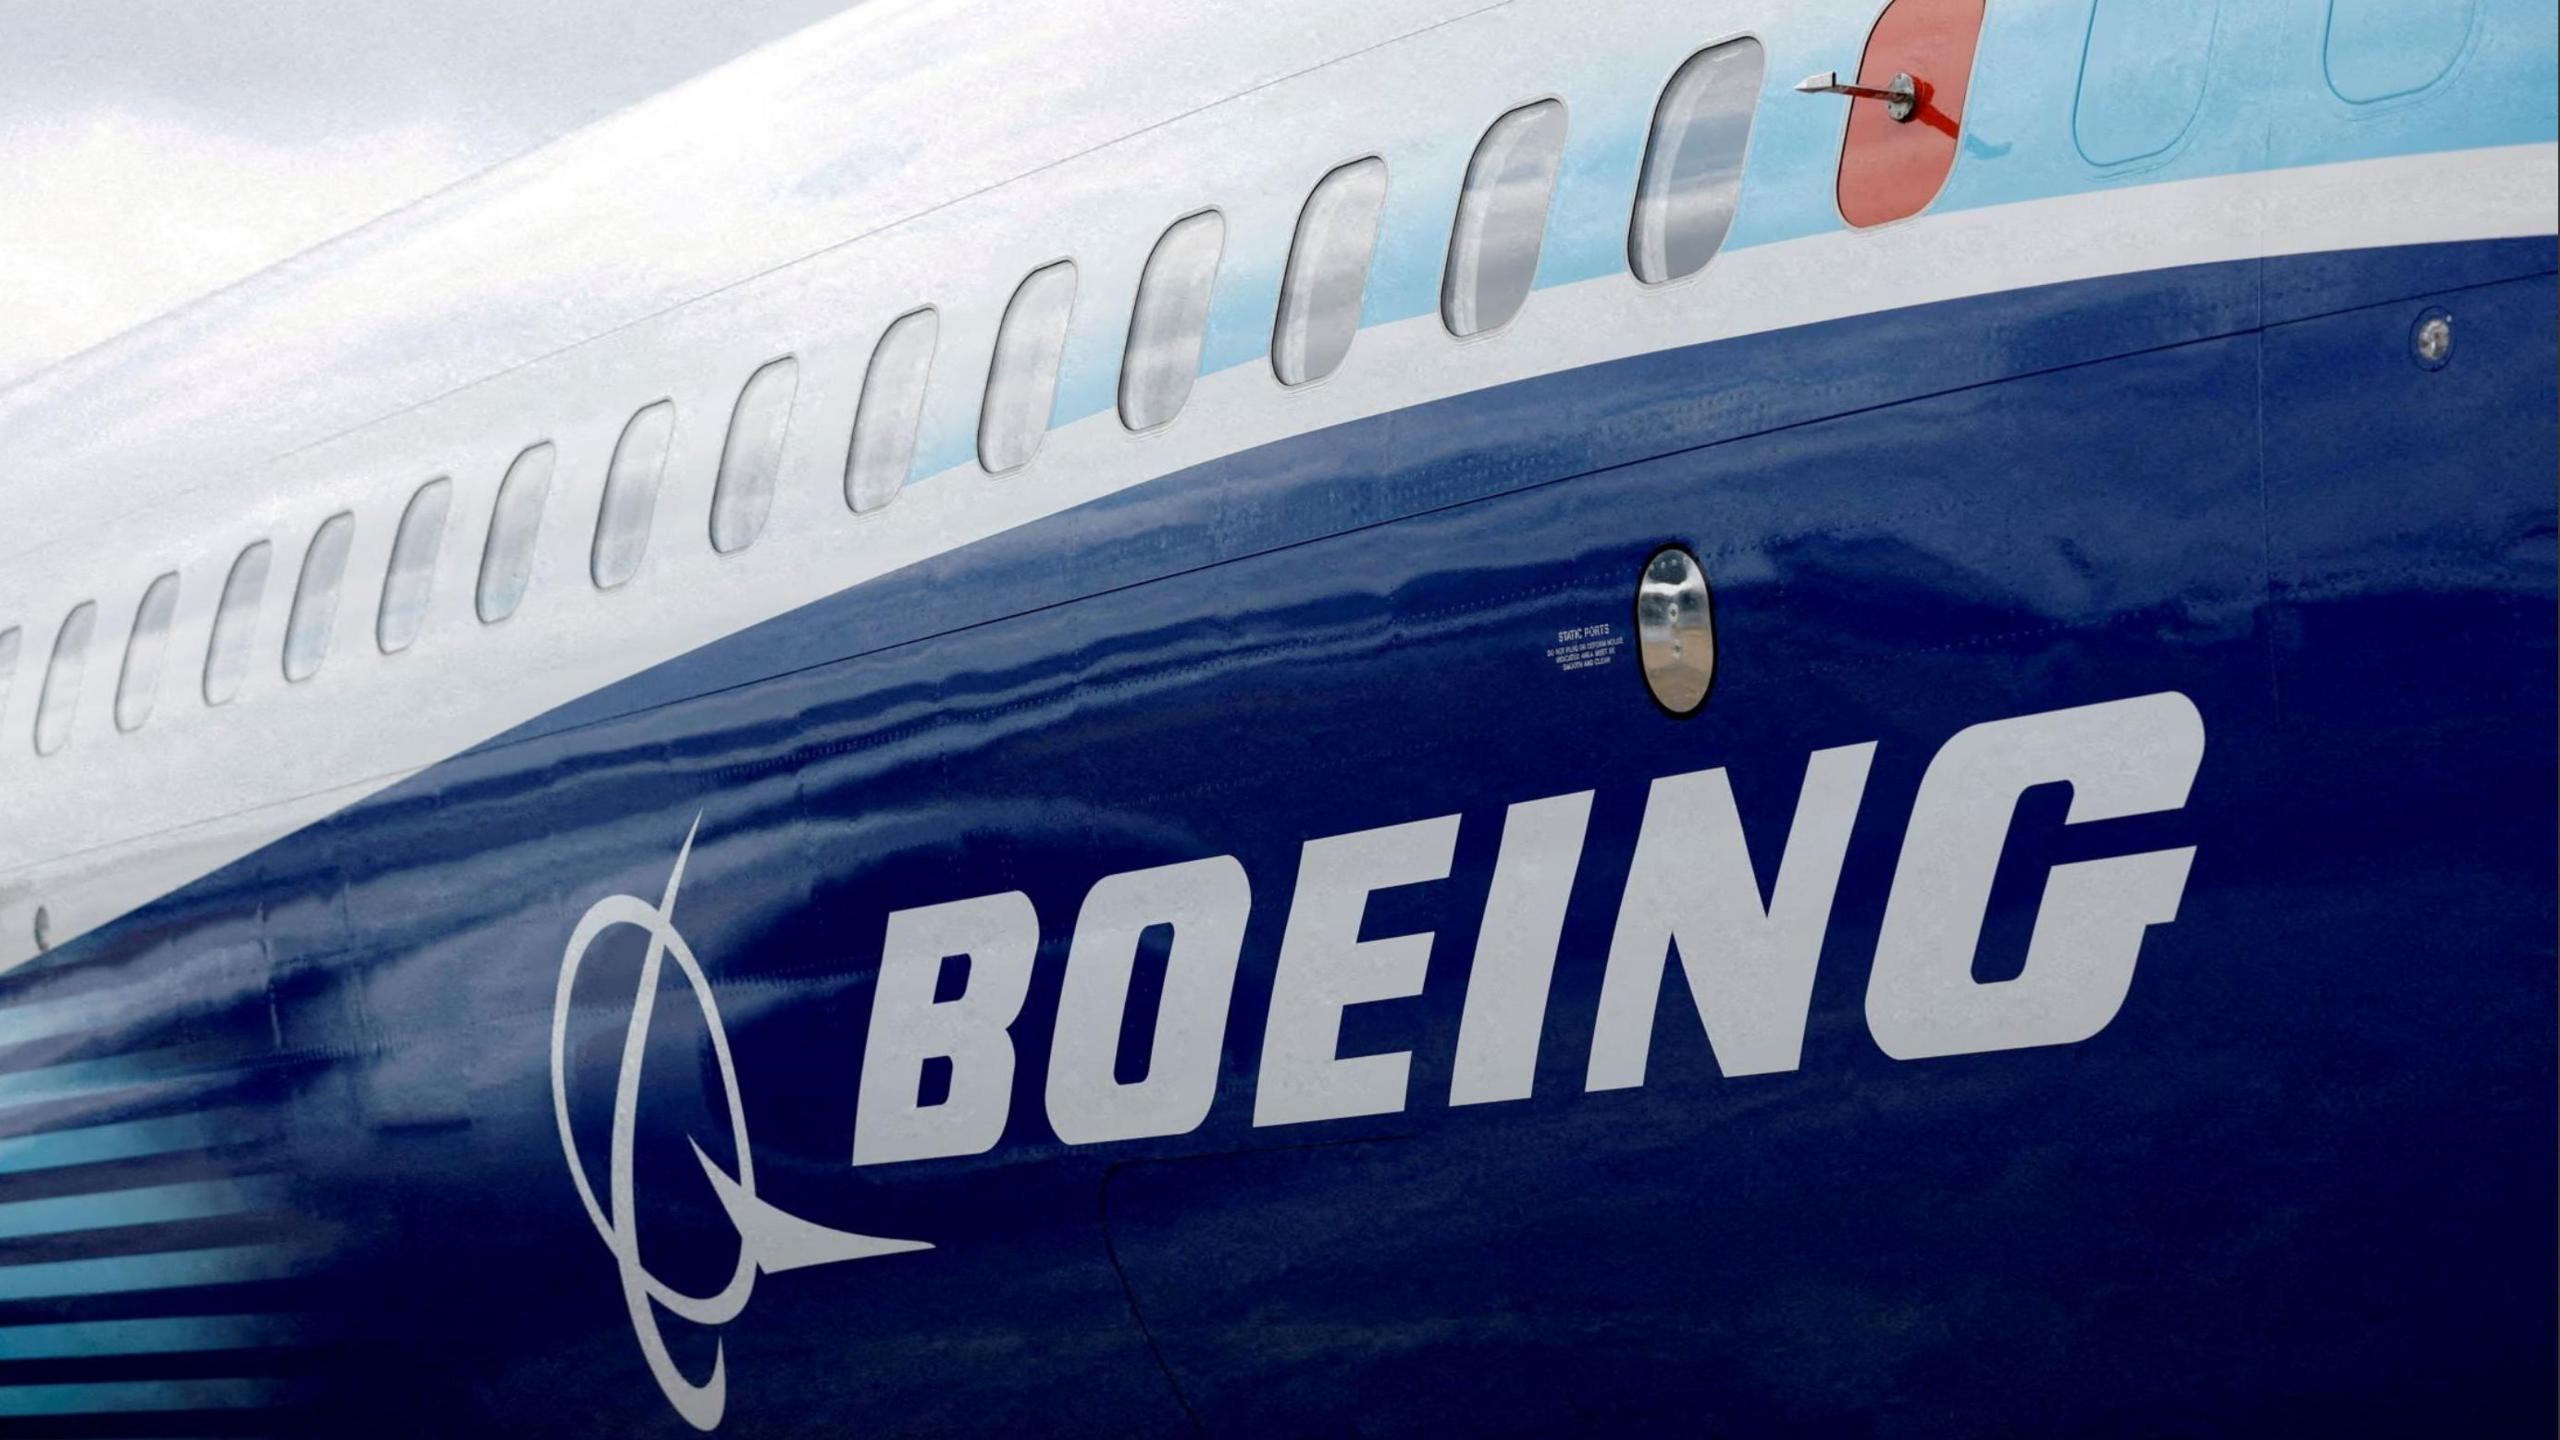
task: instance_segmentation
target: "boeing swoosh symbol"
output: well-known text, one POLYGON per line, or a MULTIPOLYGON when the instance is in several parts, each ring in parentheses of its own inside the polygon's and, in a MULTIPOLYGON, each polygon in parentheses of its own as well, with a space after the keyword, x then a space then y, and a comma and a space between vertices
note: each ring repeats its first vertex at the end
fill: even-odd
POLYGON ((671 918, 699 822, 697 814, 657 905, 627 894, 608 896, 588 908, 565 946, 551 1029, 551 1077, 555 1114, 567 1167, 587 1214, 617 1264, 634 1333, 654 1378, 679 1414, 699 1431, 717 1428, 727 1408, 725 1352, 717 1346, 709 1377, 698 1384, 686 1378, 673 1362, 658 1324, 658 1308, 706 1328, 723 1326, 744 1311, 758 1275, 930 1248, 927 1242, 882 1238, 832 1229, 786 1213, 757 1195, 752 1150, 733 1058, 707 977, 671 918), (686 981, 711 1042, 730 1120, 737 1173, 732 1175, 694 1143, 693 1152, 741 1242, 736 1268, 726 1285, 706 1296, 676 1290, 648 1271, 639 1254, 634 1224, 634 1139, 646 1042, 664 964, 670 957, 686 981), (635 988, 614 1095, 606 1202, 601 1203, 577 1153, 566 1084, 566 1039, 572 992, 587 952, 606 931, 623 924, 644 930, 651 939, 635 988))

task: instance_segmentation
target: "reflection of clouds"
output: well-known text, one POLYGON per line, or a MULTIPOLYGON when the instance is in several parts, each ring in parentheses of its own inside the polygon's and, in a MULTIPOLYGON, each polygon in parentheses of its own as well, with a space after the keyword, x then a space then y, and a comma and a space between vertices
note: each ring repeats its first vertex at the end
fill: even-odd
POLYGON ((1030 462, 1047 430, 1077 289, 1077 271, 1073 261, 1060 261, 1035 271, 1020 284, 1003 317, 985 392, 980 433, 980 457, 987 471, 1000 474, 1030 462))
POLYGON ((760 44, 849 7, 859 0, 601 0, 528 6, 519 0, 443 0, 432 6, 357 0, 240 0, 216 7, 193 0, 10 0, 0 52, 0 182, 11 202, 0 210, 0 304, 12 321, 0 334, 0 386, 760 44))
POLYGON ((1323 178, 1308 200, 1294 238, 1281 291, 1273 361, 1284 384, 1304 384, 1331 374, 1347 354, 1358 326, 1387 185, 1387 167, 1371 157, 1340 167, 1323 178))
MULTIPOLYGON (((268 270, 0 393, 0 425, 19 469, 77 482, 56 521, 66 531, 107 526, 143 504, 214 484, 245 466, 400 412, 792 263, 880 233, 1116 140, 1484 0, 1410 0, 1410 8, 1328 0, 1265 8, 1191 7, 1152 12, 1150 48, 1091 46, 1095 12, 1086 0, 1032 0, 954 7, 909 0, 873 0, 268 270), (1234 63, 1163 64, 1164 54, 1221 57, 1234 63), (1038 76, 1037 85, 987 85, 988 77, 1038 76)), ((1086 182, 1111 193, 1126 181, 1097 163, 1086 182)), ((398 199, 432 186, 441 176, 384 187, 398 199)), ((1203 176, 1201 203, 1217 202, 1230 187, 1203 176)), ((947 299, 917 294, 890 301, 889 312, 947 299)), ((131 319, 175 298, 167 292, 119 317, 131 319)), ((1044 182, 1062 208, 1074 197, 1044 182)))
POLYGON ((0 11, 0 136, 21 117, 124 102, 221 120, 216 129, 294 146, 314 136, 375 131, 432 113, 465 122, 478 150, 492 156, 515 154, 596 115, 864 0, 558 0, 535 5, 518 0, 246 0, 10 0, 0 11))
POLYGON ((1469 166, 1453 236, 1444 291, 1444 314, 1453 333, 1465 335, 1499 327, 1513 318, 1530 291, 1548 219, 1549 203, 1566 136, 1566 115, 1562 104, 1548 99, 1505 115, 1487 132, 1469 166))
POLYGON ((1134 305, 1120 392, 1123 420, 1131 429, 1144 429, 1172 421, 1189 395, 1205 341, 1210 301, 1224 242, 1224 219, 1215 211, 1190 216, 1168 229, 1150 256, 1134 305))
POLYGON ((467 174, 484 162, 459 133, 429 122, 293 144, 207 130, 172 116, 122 109, 92 109, 52 118, 11 119, 4 184, 11 203, 0 207, 0 254, 7 255, 9 325, 0 328, 0 383, 134 325, 467 174))
POLYGON ((1695 273, 1722 246, 1738 204, 1744 158, 1762 78, 1762 50, 1756 41, 1742 40, 1712 47, 1689 60, 1674 77, 1660 102, 1654 139, 1640 180, 1632 260, 1639 276, 1652 284, 1695 273))
POLYGON ((376 625, 377 646, 386 654, 404 651, 417 637, 425 621, 428 604, 432 596, 435 562, 441 547, 453 489, 450 479, 439 477, 415 490, 403 512, 389 559, 376 625))
POLYGON ((146 591, 139 606, 128 641, 116 691, 115 720, 119 729, 130 733, 145 724, 156 706, 162 658, 177 598, 178 575, 172 571, 158 576, 146 591))
POLYGON ((858 512, 873 511, 893 501, 910 476, 940 328, 939 311, 927 307, 900 317, 886 329, 865 371, 848 462, 844 493, 849 507, 858 512))

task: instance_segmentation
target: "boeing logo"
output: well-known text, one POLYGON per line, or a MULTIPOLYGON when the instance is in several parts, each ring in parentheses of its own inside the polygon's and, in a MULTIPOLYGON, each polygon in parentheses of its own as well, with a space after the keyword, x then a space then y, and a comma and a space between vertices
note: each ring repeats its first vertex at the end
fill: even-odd
POLYGON ((716 1346, 709 1376, 698 1384, 684 1377, 670 1355, 655 1312, 660 1308, 698 1325, 717 1328, 740 1316, 760 1275, 932 1247, 924 1242, 878 1238, 823 1227, 775 1209, 757 1195, 752 1149, 734 1062, 707 978, 673 921, 673 910, 695 836, 689 829, 657 905, 630 895, 610 895, 588 908, 565 947, 551 1031, 551 1075, 555 1113, 564 1154, 575 1188, 595 1229, 616 1261, 632 1326, 651 1373, 679 1414, 699 1430, 718 1426, 726 1409, 725 1351, 716 1346), (726 1285, 706 1296, 679 1292, 653 1275, 641 1259, 633 1226, 634 1143, 644 1052, 664 962, 671 956, 699 1008, 723 1087, 736 1163, 733 1176, 694 1144, 694 1154, 740 1239, 735 1270, 726 1285), (650 936, 629 1016, 614 1096, 609 1144, 607 1199, 600 1203, 578 1153, 566 1082, 566 1038, 572 994, 583 960, 598 938, 616 926, 631 926, 650 936))
MULTIPOLYGON (((2195 851, 2184 846, 2057 864, 2045 877, 2022 969, 2005 979, 1977 980, 1975 956, 2019 797, 2036 786, 2069 785, 2068 825, 2181 809, 2202 763, 2205 724, 2187 696, 2166 692, 1972 725, 1946 740, 1921 775, 1877 930, 1863 1008, 1873 1043, 1897 1061, 2080 1042, 2104 1030, 2125 1002, 2147 929, 2176 919, 2195 851)), ((568 941, 554 1020, 552 1065, 562 1142, 587 1212, 619 1265, 631 1320, 654 1374, 686 1419, 706 1429, 721 1417, 723 1371, 694 1386, 670 1364, 651 1306, 712 1326, 736 1317, 757 1274, 924 1247, 821 1229, 759 1202, 735 1073, 705 976, 671 921, 683 856, 659 904, 613 895, 593 905, 568 941), (646 1272, 630 1235, 631 1144, 645 1034, 663 957, 672 955, 700 1008, 726 1091, 738 1174, 701 1159, 742 1240, 736 1275, 716 1296, 679 1295, 646 1272), (599 1206, 575 1152, 562 1075, 564 1026, 580 960, 600 933, 620 924, 650 935, 615 1094, 610 1204, 599 1206)), ((1506 809, 1469 965, 1433 967, 1434 933, 1375 934, 1367 915, 1373 893, 1450 878, 1462 816, 1453 814, 1303 841, 1276 953, 1255 969, 1261 1035, 1250 1101, 1254 1127, 1407 1111, 1413 1053, 1340 1053, 1346 1011, 1421 997, 1436 968, 1460 987, 1445 1104, 1474 1107, 1527 1099, 1540 1079, 1552 984, 1595 798, 1590 790, 1520 801, 1506 809)), ((1764 894, 1725 770, 1712 768, 1651 780, 1621 887, 1580 1072, 1586 1092, 1643 1086, 1669 971, 1676 965, 1719 1072, 1734 1077, 1796 1070, 1840 878, 1877 746, 1869 742, 1811 752, 1786 832, 1760 842, 1778 861, 1764 894)), ((1216 855, 1100 877, 1084 893, 1069 937, 1040 1093, 1049 1132, 1074 1146, 1186 1134, 1207 1122, 1219 1093, 1254 890, 1238 857, 1216 855), (1142 937, 1171 930, 1145 1066, 1131 1079, 1115 1065, 1142 937)), ((852 1104, 852 1165, 982 1155, 1013 1125, 1017 1047, 1042 932, 1033 899, 1017 889, 889 913, 852 1104)))

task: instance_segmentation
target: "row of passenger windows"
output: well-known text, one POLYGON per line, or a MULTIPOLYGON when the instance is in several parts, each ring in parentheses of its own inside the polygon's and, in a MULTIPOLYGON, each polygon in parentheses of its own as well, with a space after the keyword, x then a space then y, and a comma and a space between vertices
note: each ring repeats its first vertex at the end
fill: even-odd
MULTIPOLYGON (((1762 80, 1761 46, 1744 38, 1696 53, 1668 81, 1650 130, 1629 223, 1628 268, 1644 284, 1663 284, 1697 273, 1722 245, 1735 211, 1754 103, 1762 80)), ((1568 130, 1567 106, 1550 98, 1502 114, 1480 140, 1465 175, 1443 271, 1441 317, 1453 337, 1497 331, 1518 315, 1532 291, 1568 130)), ((1370 155, 1338 166, 1318 180, 1301 210, 1286 260, 1269 351, 1275 378, 1292 388, 1330 377, 1345 361, 1357 336, 1390 179, 1386 160, 1370 155)), ((1157 240, 1142 271, 1123 354, 1116 407, 1127 430, 1156 430, 1181 414, 1199 373, 1226 236, 1225 216, 1211 208, 1180 218, 1157 240)), ((981 468, 997 476, 1029 465, 1048 429, 1077 292, 1077 265, 1062 259, 1024 277, 1006 305, 984 389, 976 439, 981 468)), ((924 306, 893 320, 874 347, 857 402, 843 476, 844 502, 856 513, 874 512, 895 499, 910 473, 941 328, 937 310, 924 306)), ((798 360, 785 356, 754 371, 733 406, 707 521, 715 552, 739 552, 759 539, 770 513, 799 385, 798 360)), ((600 590, 628 583, 645 554, 677 415, 663 398, 640 409, 623 428, 609 460, 590 551, 590 577, 600 590)), ((473 605, 482 624, 505 621, 525 599, 557 454, 546 441, 519 453, 501 480, 481 553, 473 605)), ((409 649, 422 631, 454 496, 452 479, 440 476, 413 493, 399 519, 373 622, 376 647, 387 655, 409 649)), ((356 518, 344 511, 325 519, 306 550, 288 614, 280 668, 291 683, 315 676, 330 653, 356 518)), ((203 702, 223 706, 242 692, 274 547, 262 539, 241 551, 224 580, 201 673, 203 702)), ((113 708, 119 731, 141 729, 155 708, 179 578, 171 571, 149 583, 127 640, 113 708)), ((65 617, 46 668, 33 730, 37 754, 56 753, 70 736, 97 619, 96 602, 82 602, 65 617)), ((17 667, 20 631, 0 630, 0 709, 17 667)))

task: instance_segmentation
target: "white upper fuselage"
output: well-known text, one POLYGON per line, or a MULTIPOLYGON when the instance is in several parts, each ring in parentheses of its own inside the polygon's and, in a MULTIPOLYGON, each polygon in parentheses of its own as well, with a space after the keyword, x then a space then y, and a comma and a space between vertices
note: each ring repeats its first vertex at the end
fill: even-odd
MULTIPOLYGON (((2548 229, 2550 145, 2360 162, 2351 184, 2319 171, 2217 174, 1941 212, 1862 233, 1800 219, 1828 211, 1839 104, 1782 93, 1795 75, 1851 66, 1875 9, 1869 0, 1304 0, 1285 6, 877 0, 280 266, 0 394, 0 444, 12 522, 0 544, 0 632, 19 629, 15 674, 0 677, 0 968, 29 956, 37 906, 56 944, 402 777, 636 671, 878 574, 1222 453, 1508 380, 1725 336, 2030 284, 2326 245, 2351 216, 2363 245, 2548 229), (1768 52, 1737 238, 1703 274, 1656 290, 1592 262, 1622 252, 1630 166, 1666 77, 1700 47, 1748 33, 1768 52), (1437 263, 1469 152, 1494 116, 1544 96, 1565 101, 1573 129, 1538 294, 1509 327, 1461 342, 1407 300, 1437 263), (1243 342, 1268 335, 1282 261, 1308 188, 1333 166, 1382 156, 1392 185, 1365 331, 1341 373, 1287 389, 1243 342), (1168 223, 1213 206, 1227 234, 1204 377, 1174 425, 1132 435, 1108 404, 1140 267, 1168 223), (990 478, 966 454, 1003 306, 1025 274, 1069 257, 1080 278, 1052 431, 1025 470, 990 478), (943 325, 916 469, 897 504, 859 516, 842 499, 846 443, 868 355, 890 321, 930 304, 943 325), (704 528, 731 406, 751 372, 788 354, 800 372, 774 513, 751 549, 717 555, 704 528), (665 398, 678 418, 645 560, 618 589, 591 584, 588 558, 609 453, 635 410, 665 398), (559 457, 525 603, 503 622, 482 624, 470 602, 500 478, 520 451, 547 440, 559 457), (414 646, 383 654, 372 624, 397 520, 420 484, 443 475, 455 486, 425 626, 414 646), (342 511, 354 528, 332 646, 315 676, 289 682, 277 662, 305 545, 342 511), (243 546, 274 544, 246 688, 217 706, 200 689, 218 594, 243 546), (121 658, 144 589, 165 571, 180 577, 156 705, 130 733, 113 721, 121 658), (88 601, 99 607, 67 742, 42 757, 27 743, 58 627, 88 601), (2368 198, 2385 190, 2412 204, 2377 218, 2368 198)), ((2029 145, 2051 94, 1984 88, 1968 128, 2029 145)))

